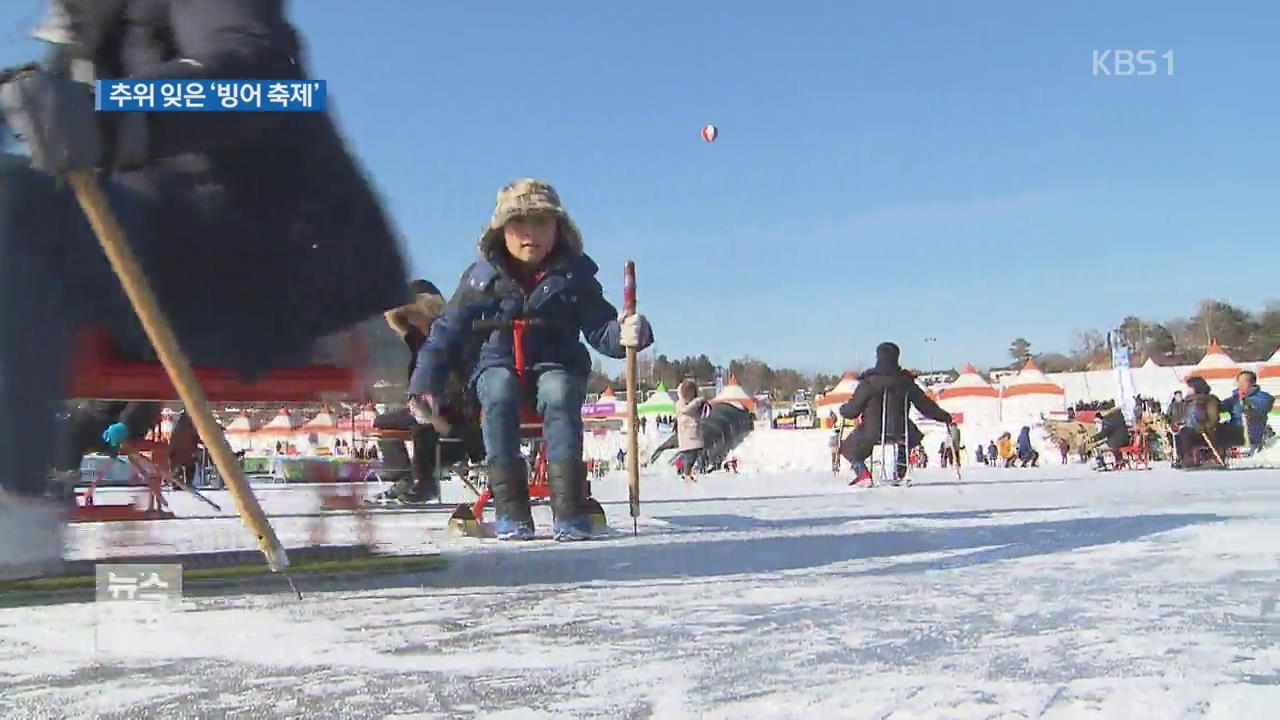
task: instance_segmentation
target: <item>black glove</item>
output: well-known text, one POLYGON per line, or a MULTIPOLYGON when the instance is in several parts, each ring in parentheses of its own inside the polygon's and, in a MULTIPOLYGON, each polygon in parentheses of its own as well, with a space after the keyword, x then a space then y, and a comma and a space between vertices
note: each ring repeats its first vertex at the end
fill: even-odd
POLYGON ((115 114, 107 123, 110 152, 104 153, 103 130, 99 122, 100 116, 95 112, 93 93, 89 86, 41 71, 20 73, 0 87, 0 109, 15 135, 26 143, 31 153, 32 167, 48 174, 59 175, 78 169, 99 167, 108 153, 116 166, 129 167, 141 164, 145 157, 146 141, 146 115, 139 113, 115 114))

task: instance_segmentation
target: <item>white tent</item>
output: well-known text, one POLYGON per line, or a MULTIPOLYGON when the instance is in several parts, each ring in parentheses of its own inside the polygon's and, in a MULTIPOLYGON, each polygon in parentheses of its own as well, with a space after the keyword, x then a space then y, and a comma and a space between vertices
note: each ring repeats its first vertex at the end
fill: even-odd
POLYGON ((969 364, 954 382, 940 392, 938 404, 950 413, 962 415, 961 423, 991 424, 998 421, 1000 412, 1000 392, 979 375, 973 365, 969 364))
POLYGON ((1029 359, 1026 364, 1005 386, 1001 394, 1001 420, 1019 422, 1039 420, 1043 416, 1054 411, 1066 410, 1065 391, 1061 386, 1051 382, 1045 374, 1037 368, 1033 360, 1029 359))
POLYGON ((755 402, 738 383, 735 377, 731 376, 722 389, 719 395, 711 400, 712 403, 728 403, 733 404, 749 412, 755 412, 755 402))
POLYGON ((258 431, 258 436, 269 442, 274 441, 287 441, 296 439, 299 434, 299 429, 303 424, 301 419, 295 416, 287 408, 281 408, 275 417, 258 431))
POLYGON ((846 372, 834 388, 817 401, 816 405, 824 417, 829 412, 838 411, 839 406, 849 401, 856 389, 857 383, 855 375, 851 372, 846 372))
POLYGON ((1258 371, 1259 384, 1263 386, 1267 391, 1274 394, 1280 393, 1280 348, 1273 355, 1259 367, 1258 371))
POLYGON ((1217 343, 1212 343, 1205 355, 1201 360, 1184 378, 1200 377, 1206 380, 1214 394, 1222 397, 1233 391, 1235 378, 1241 367, 1227 355, 1217 343))
POLYGON ((602 405, 613 404, 615 408, 612 414, 614 416, 622 416, 627 414, 627 405, 618 399, 617 395, 612 387, 607 387, 596 402, 595 405, 602 405))
POLYGON ((318 414, 301 426, 301 433, 306 436, 308 443, 313 449, 321 447, 331 448, 337 435, 337 424, 333 415, 328 407, 324 406, 318 414))
POLYGON ((249 451, 253 449, 256 432, 256 428, 251 418, 247 412, 242 411, 225 429, 224 433, 232 449, 236 451, 249 451))
POLYGON ((376 409, 371 405, 365 405, 353 416, 348 414, 336 420, 337 431, 343 440, 350 440, 350 434, 361 435, 371 431, 374 427, 374 423, 377 416, 376 409))

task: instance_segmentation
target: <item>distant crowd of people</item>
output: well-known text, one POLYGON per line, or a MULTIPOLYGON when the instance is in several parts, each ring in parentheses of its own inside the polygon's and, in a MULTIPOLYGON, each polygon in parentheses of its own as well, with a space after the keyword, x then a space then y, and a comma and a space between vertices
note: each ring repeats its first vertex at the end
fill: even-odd
POLYGON ((1023 426, 1020 430, 1016 445, 1010 432, 1002 433, 998 438, 989 441, 985 448, 980 444, 975 449, 974 458, 977 463, 995 467, 1039 467, 1040 453, 1031 445, 1030 426, 1023 426))
MULTIPOLYGON (((654 423, 654 429, 660 434, 665 434, 676 430, 677 420, 675 416, 659 415, 657 416, 652 416, 654 423)), ((638 418, 637 425, 638 430, 642 433, 646 432, 649 426, 649 416, 638 418)))
POLYGON ((1106 400, 1104 401, 1078 401, 1074 406, 1067 409, 1067 416, 1069 420, 1076 420, 1079 413, 1090 412, 1104 412, 1115 408, 1117 404, 1112 400, 1106 400))
MULTIPOLYGON (((1225 463, 1225 458, 1235 454, 1249 454, 1269 442, 1274 433, 1267 422, 1275 399, 1258 386, 1256 373, 1246 370, 1237 374, 1235 390, 1222 400, 1214 395, 1207 381, 1197 376, 1187 379, 1188 394, 1177 390, 1165 406, 1149 398, 1135 397, 1136 427, 1130 427, 1118 409, 1099 416, 1099 429, 1093 440, 1112 452, 1117 466, 1124 465, 1123 454, 1126 448, 1145 450, 1152 459, 1160 459, 1167 455, 1176 468, 1225 463), (1167 427, 1167 436, 1154 429, 1162 420, 1167 427), (1168 451, 1164 450, 1165 440, 1171 444, 1168 451)), ((1102 453, 1098 452, 1099 466, 1104 464, 1102 453)))

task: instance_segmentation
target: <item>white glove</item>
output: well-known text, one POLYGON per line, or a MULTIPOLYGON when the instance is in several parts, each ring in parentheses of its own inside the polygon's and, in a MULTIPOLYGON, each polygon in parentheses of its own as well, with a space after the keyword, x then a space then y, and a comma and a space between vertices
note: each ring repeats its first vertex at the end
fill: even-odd
POLYGON ((643 315, 633 314, 620 319, 621 323, 620 344, 626 348, 642 349, 652 344, 652 330, 647 320, 643 315))

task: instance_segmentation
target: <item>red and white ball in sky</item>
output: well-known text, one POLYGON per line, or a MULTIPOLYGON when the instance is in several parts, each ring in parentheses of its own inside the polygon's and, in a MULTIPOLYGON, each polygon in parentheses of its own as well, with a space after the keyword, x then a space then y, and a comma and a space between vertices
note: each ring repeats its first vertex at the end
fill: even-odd
POLYGON ((702 139, 707 143, 712 143, 716 141, 720 132, 717 127, 713 125, 705 125, 701 132, 702 139))

